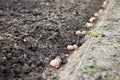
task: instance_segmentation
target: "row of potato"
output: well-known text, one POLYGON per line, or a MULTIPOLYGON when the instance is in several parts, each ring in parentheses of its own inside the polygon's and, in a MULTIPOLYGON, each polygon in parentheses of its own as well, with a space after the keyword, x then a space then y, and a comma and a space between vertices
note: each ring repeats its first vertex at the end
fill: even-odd
MULTIPOLYGON (((94 16, 90 16, 92 17, 88 20, 90 21, 86 23, 84 27, 87 29, 93 28, 94 24, 93 26, 93 21, 94 23, 97 19, 98 20, 99 17, 102 12, 103 12, 107 5, 109 1, 110 0, 104 0, 103 3, 100 8, 98 12, 94 13, 94 16)), ((50 61, 50 65, 55 68, 59 68, 61 64, 62 61, 60 57, 56 57, 56 58, 50 61)), ((73 45, 69 45, 66 47, 68 51, 72 51, 77 49, 79 47, 75 44, 73 45)), ((86 33, 86 31, 79 31, 79 30, 75 32, 75 35, 79 36, 87 34, 86 33)))

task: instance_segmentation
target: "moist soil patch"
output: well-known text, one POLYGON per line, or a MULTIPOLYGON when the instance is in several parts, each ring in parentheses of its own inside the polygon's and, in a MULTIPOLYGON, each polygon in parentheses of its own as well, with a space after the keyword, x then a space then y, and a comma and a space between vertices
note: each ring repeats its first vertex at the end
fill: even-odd
POLYGON ((49 65, 49 62, 57 56, 59 56, 62 60, 62 65, 64 65, 67 61, 67 59, 72 52, 66 50, 66 46, 70 44, 72 44, 70 45, 76 44, 80 47, 84 42, 84 36, 86 35, 80 36, 75 36, 74 33, 78 30, 85 30, 84 25, 88 20, 95 12, 99 10, 101 3, 102 5, 102 0, 0 0, 0 80, 57 80, 57 75, 59 72, 59 68, 58 70, 53 68, 49 65))

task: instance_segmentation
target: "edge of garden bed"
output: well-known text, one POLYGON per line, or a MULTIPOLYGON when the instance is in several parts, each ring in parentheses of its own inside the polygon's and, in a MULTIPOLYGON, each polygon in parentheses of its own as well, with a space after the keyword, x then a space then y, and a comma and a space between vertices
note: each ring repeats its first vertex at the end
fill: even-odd
MULTIPOLYGON (((64 65, 61 69, 60 67, 60 72, 58 76, 59 78, 59 80, 75 80, 74 77, 76 76, 77 70, 81 68, 82 63, 84 60, 87 52, 91 45, 93 40, 94 40, 94 37, 92 36, 86 35, 88 38, 84 44, 83 42, 83 45, 73 52, 68 59, 68 63, 67 61, 66 65, 64 65)), ((107 15, 108 11, 112 8, 114 4, 112 4, 114 0, 109 0, 109 4, 108 4, 106 9, 105 10, 100 16, 99 20, 94 24, 95 26, 93 27, 95 27, 94 29, 97 33, 98 31, 99 30, 101 25, 103 25, 103 23, 105 19, 105 18, 107 15)))

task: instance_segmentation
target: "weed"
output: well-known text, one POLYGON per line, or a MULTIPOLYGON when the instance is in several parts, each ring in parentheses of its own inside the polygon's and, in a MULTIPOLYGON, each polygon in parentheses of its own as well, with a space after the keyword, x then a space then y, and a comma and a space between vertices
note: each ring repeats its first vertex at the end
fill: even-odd
POLYGON ((118 44, 118 40, 116 39, 115 39, 111 42, 114 44, 118 44))
POLYGON ((7 59, 6 56, 2 56, 2 59, 5 60, 7 59))
POLYGON ((16 43, 14 43, 14 47, 17 48, 18 47, 16 43))
POLYGON ((77 15, 77 11, 75 10, 71 13, 75 16, 77 15))
POLYGON ((107 77, 105 77, 104 80, 109 80, 109 78, 107 77))
POLYGON ((96 32, 92 29, 88 31, 88 34, 95 37, 101 38, 102 36, 102 35, 96 32))
POLYGON ((117 39, 113 39, 115 40, 111 41, 110 47, 113 48, 116 46, 117 46, 117 45, 119 41, 117 39))
POLYGON ((85 66, 85 68, 84 66, 82 70, 86 72, 90 75, 94 74, 96 71, 96 69, 94 68, 88 67, 90 66, 85 66))
POLYGON ((0 36, 0 40, 3 40, 4 38, 1 34, 0 36))
POLYGON ((99 46, 103 44, 100 42, 95 43, 99 46))
POLYGON ((94 75, 93 74, 101 69, 101 65, 98 64, 94 67, 85 66, 81 69, 86 72, 90 75, 94 75))
POLYGON ((16 22, 18 21, 18 19, 14 19, 11 21, 16 22))
POLYGON ((99 64, 97 64, 96 69, 100 70, 101 69, 101 65, 99 64))

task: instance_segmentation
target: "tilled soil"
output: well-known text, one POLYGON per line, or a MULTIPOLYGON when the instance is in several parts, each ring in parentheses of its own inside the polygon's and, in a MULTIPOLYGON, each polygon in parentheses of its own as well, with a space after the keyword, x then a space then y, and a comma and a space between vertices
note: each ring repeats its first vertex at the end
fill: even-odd
POLYGON ((57 69, 52 68, 49 64, 50 60, 54 59, 57 56, 61 57, 62 61, 62 65, 63 65, 67 62, 67 58, 72 52, 66 50, 66 46, 70 44, 72 44, 70 45, 76 44, 80 47, 84 42, 84 35, 82 36, 75 36, 74 34, 76 30, 85 30, 84 25, 93 14, 93 13, 99 9, 102 2, 101 0, 0 0, 0 66, 0 80, 57 80, 57 73, 60 71, 54 71, 57 69))

